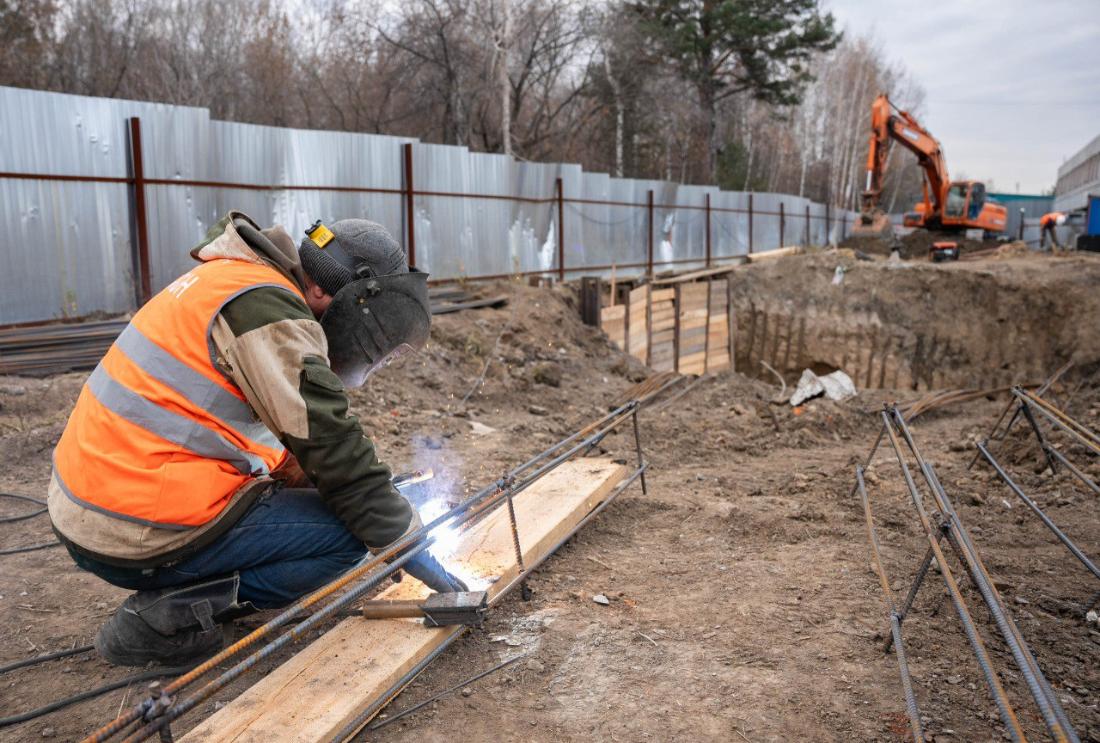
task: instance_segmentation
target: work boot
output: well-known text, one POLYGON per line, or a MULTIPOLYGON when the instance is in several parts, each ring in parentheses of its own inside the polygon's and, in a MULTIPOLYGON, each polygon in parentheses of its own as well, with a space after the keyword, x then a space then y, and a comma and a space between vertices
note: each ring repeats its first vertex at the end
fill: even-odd
POLYGON ((250 602, 238 603, 239 575, 234 575, 189 586, 137 592, 131 595, 99 630, 94 641, 95 648, 104 659, 115 665, 143 666, 151 662, 159 665, 178 666, 200 661, 212 655, 223 647, 221 623, 256 611, 250 602))

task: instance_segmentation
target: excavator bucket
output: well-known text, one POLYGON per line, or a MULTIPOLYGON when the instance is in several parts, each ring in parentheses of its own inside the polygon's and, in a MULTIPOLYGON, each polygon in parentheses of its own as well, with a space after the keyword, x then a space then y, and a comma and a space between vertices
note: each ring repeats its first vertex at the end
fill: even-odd
POLYGON ((869 213, 863 213, 857 218, 851 234, 858 237, 875 237, 885 240, 892 240, 895 235, 893 226, 888 215, 877 209, 869 213))

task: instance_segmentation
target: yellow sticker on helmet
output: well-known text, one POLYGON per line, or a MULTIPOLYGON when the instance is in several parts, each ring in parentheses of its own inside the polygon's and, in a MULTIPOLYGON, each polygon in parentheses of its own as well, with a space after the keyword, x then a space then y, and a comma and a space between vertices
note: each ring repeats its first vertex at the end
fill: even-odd
POLYGON ((334 239, 334 235, 324 224, 317 224, 308 234, 309 238, 313 241, 318 248, 324 249, 326 245, 334 239))

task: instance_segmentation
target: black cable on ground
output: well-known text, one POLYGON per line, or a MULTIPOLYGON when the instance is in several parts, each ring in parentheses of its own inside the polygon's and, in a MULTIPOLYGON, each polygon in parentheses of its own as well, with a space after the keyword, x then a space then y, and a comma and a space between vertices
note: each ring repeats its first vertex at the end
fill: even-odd
POLYGON ((52 660, 70 656, 90 651, 94 649, 94 645, 89 644, 71 649, 58 651, 25 659, 0 666, 0 675, 21 668, 38 664, 52 660))
POLYGON ((56 541, 53 542, 43 543, 7 549, 0 550, 0 556, 22 553, 49 548, 54 547, 62 546, 60 542, 56 541))
POLYGON ((39 515, 44 513, 48 510, 46 507, 46 501, 26 495, 0 492, 0 498, 8 498, 21 500, 37 504, 43 507, 38 510, 29 513, 13 516, 0 518, 0 523, 10 523, 25 520, 39 515))
POLYGON ((143 681, 170 676, 176 676, 191 670, 196 664, 172 668, 164 668, 138 673, 98 687, 64 698, 30 711, 6 717, 0 718, 0 728, 22 723, 112 691, 143 681))

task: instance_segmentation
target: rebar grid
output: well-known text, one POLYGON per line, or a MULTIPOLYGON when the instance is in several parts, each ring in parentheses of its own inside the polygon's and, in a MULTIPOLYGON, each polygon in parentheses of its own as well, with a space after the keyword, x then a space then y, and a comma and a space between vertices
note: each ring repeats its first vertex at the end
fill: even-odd
MULTIPOLYGON (((891 629, 883 651, 894 650, 897 655, 914 741, 923 741, 916 701, 902 643, 902 627, 934 558, 998 711, 1010 737, 1018 741, 1026 740, 1015 711, 992 665, 988 652, 942 548, 941 541, 945 539, 981 596, 1017 666, 1052 738, 1058 742, 1076 743, 1079 739, 1033 654, 1006 608, 976 548, 930 463, 924 459, 909 430, 903 415, 895 406, 887 405, 881 415, 883 425, 866 461, 870 463, 884 438, 890 443, 929 546, 902 606, 898 609, 883 566, 880 547, 875 533, 871 505, 863 475, 864 466, 857 466, 853 493, 858 492, 862 503, 874 564, 890 615, 891 629), (915 463, 938 516, 938 523, 934 524, 909 466, 908 457, 915 463)), ((998 421, 998 426, 1007 414, 1007 409, 998 421)))

